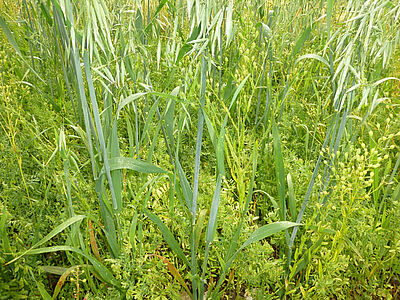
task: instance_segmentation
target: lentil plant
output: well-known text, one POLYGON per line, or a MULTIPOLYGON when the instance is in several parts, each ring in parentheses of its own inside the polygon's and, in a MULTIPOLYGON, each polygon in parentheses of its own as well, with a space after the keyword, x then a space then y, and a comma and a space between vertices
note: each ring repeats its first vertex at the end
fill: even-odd
POLYGON ((1 251, 0 277, 11 282, 0 285, 4 297, 101 299, 188 298, 194 299, 279 298, 397 298, 400 277, 399 196, 400 133, 399 104, 400 4, 395 1, 321 0, 305 1, 226 1, 24 0, 16 2, 2 0, 0 24, 3 33, 0 51, 2 60, 1 115, 3 163, 0 227, 1 251))

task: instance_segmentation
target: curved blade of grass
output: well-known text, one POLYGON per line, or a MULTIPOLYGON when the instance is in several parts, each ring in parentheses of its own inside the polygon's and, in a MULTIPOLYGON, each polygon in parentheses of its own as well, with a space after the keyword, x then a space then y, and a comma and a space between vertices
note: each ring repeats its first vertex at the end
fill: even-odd
POLYGON ((277 222, 265 225, 255 230, 251 235, 241 246, 231 258, 229 259, 224 268, 225 272, 228 270, 236 256, 240 253, 239 252, 251 244, 273 235, 283 230, 286 230, 292 227, 302 225, 302 224, 286 221, 279 221, 281 222, 277 222))
POLYGON ((181 248, 173 235, 166 225, 155 215, 151 213, 146 209, 145 208, 145 213, 159 228, 165 240, 169 246, 178 257, 189 267, 191 267, 190 263, 186 256, 184 254, 181 248))
MULTIPOLYGON (((148 174, 155 173, 168 173, 168 172, 159 167, 144 161, 137 159, 136 159, 129 157, 114 157, 109 160, 109 169, 110 171, 126 169, 136 171, 142 173, 148 174)), ((105 172, 104 167, 99 174, 99 178, 105 174, 105 172)))
POLYGON ((300 226, 303 224, 293 222, 285 221, 281 221, 265 225, 255 230, 251 235, 242 245, 238 250, 239 251, 243 249, 249 245, 253 243, 263 239, 281 231, 296 226, 300 226))
POLYGON ((0 16, 0 25, 8 40, 18 55, 22 56, 21 50, 20 50, 18 45, 12 33, 4 19, 3 19, 1 15, 0 16))
POLYGON ((44 83, 46 83, 45 82, 33 68, 27 62, 23 56, 19 47, 16 41, 7 24, 0 14, 0 26, 5 34, 7 36, 6 37, 10 43, 22 60, 33 73, 44 83))
POLYGON ((300 57, 295 61, 294 66, 302 60, 307 59, 314 59, 319 61, 328 67, 329 70, 330 66, 329 63, 326 59, 319 55, 310 53, 312 54, 306 54, 300 57))
POLYGON ((305 30, 298 40, 297 40, 292 52, 291 55, 293 57, 296 55, 309 37, 311 32, 311 28, 310 26, 305 29, 305 30))
POLYGON ((28 253, 30 255, 34 255, 62 251, 69 251, 74 252, 80 255, 89 260, 89 262, 93 265, 94 269, 98 274, 105 282, 114 286, 120 290, 122 290, 120 283, 114 277, 110 271, 95 258, 80 250, 76 248, 69 246, 55 246, 51 247, 48 247, 35 249, 28 253))
POLYGON ((372 86, 375 87, 389 80, 391 80, 400 81, 400 79, 396 77, 388 77, 381 79, 373 83, 372 86))
POLYGON ((149 93, 146 92, 144 93, 136 93, 129 96, 120 101, 116 114, 116 117, 118 120, 119 116, 119 115, 122 109, 127 105, 142 97, 143 97, 149 93))
POLYGON ((155 12, 152 17, 148 22, 147 26, 146 27, 144 30, 146 32, 148 32, 154 19, 155 19, 158 14, 162 9, 168 1, 169 0, 161 0, 159 3, 159 4, 155 12))
MULTIPOLYGON (((248 74, 242 81, 236 89, 233 96, 229 106, 228 111, 230 111, 230 110, 235 103, 240 92, 247 81, 251 74, 248 74)), ((224 123, 226 127, 226 122, 224 119, 224 123)), ((227 118, 227 117, 228 116, 224 117, 227 118)))
POLYGON ((66 269, 61 275, 59 279, 53 292, 53 298, 51 299, 57 299, 57 297, 63 286, 66 280, 73 270, 77 269, 77 268, 81 267, 81 265, 77 265, 66 269))
POLYGON ((45 237, 35 244, 29 249, 24 252, 20 255, 5 264, 6 265, 8 265, 16 261, 24 256, 32 253, 34 249, 42 245, 67 228, 73 224, 78 222, 85 218, 87 216, 81 215, 77 215, 73 217, 72 217, 56 227, 48 234, 45 237))

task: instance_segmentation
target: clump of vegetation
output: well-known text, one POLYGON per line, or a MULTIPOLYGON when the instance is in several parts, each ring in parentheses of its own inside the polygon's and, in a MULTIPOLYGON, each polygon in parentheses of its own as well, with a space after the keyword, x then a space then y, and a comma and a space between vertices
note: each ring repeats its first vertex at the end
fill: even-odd
POLYGON ((0 291, 4 298, 144 299, 293 298, 397 298, 400 292, 399 179, 400 152, 399 83, 400 4, 394 1, 293 1, 290 6, 281 1, 174 1, 25 0, 0 2, 1 45, 0 162, 4 167, 0 179, 0 291))

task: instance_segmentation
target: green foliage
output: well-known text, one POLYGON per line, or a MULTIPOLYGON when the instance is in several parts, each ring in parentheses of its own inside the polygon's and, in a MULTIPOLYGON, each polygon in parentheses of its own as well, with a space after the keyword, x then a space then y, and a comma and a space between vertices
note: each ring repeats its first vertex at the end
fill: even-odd
POLYGON ((0 163, 3 167, 0 176, 0 297, 18 299, 106 299, 187 299, 209 299, 251 297, 255 299, 302 298, 348 298, 395 299, 399 297, 400 263, 399 209, 400 131, 399 79, 400 5, 394 1, 293 1, 289 7, 285 1, 138 1, 11 0, 0 2, 0 98, 0 163))

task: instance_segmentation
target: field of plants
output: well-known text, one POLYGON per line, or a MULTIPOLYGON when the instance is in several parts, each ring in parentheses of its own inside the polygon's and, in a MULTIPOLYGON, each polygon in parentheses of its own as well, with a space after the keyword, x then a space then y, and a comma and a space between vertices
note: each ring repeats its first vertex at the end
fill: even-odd
POLYGON ((56 0, 0 0, 0 299, 391 299, 400 299, 400 5, 397 0, 56 0))

